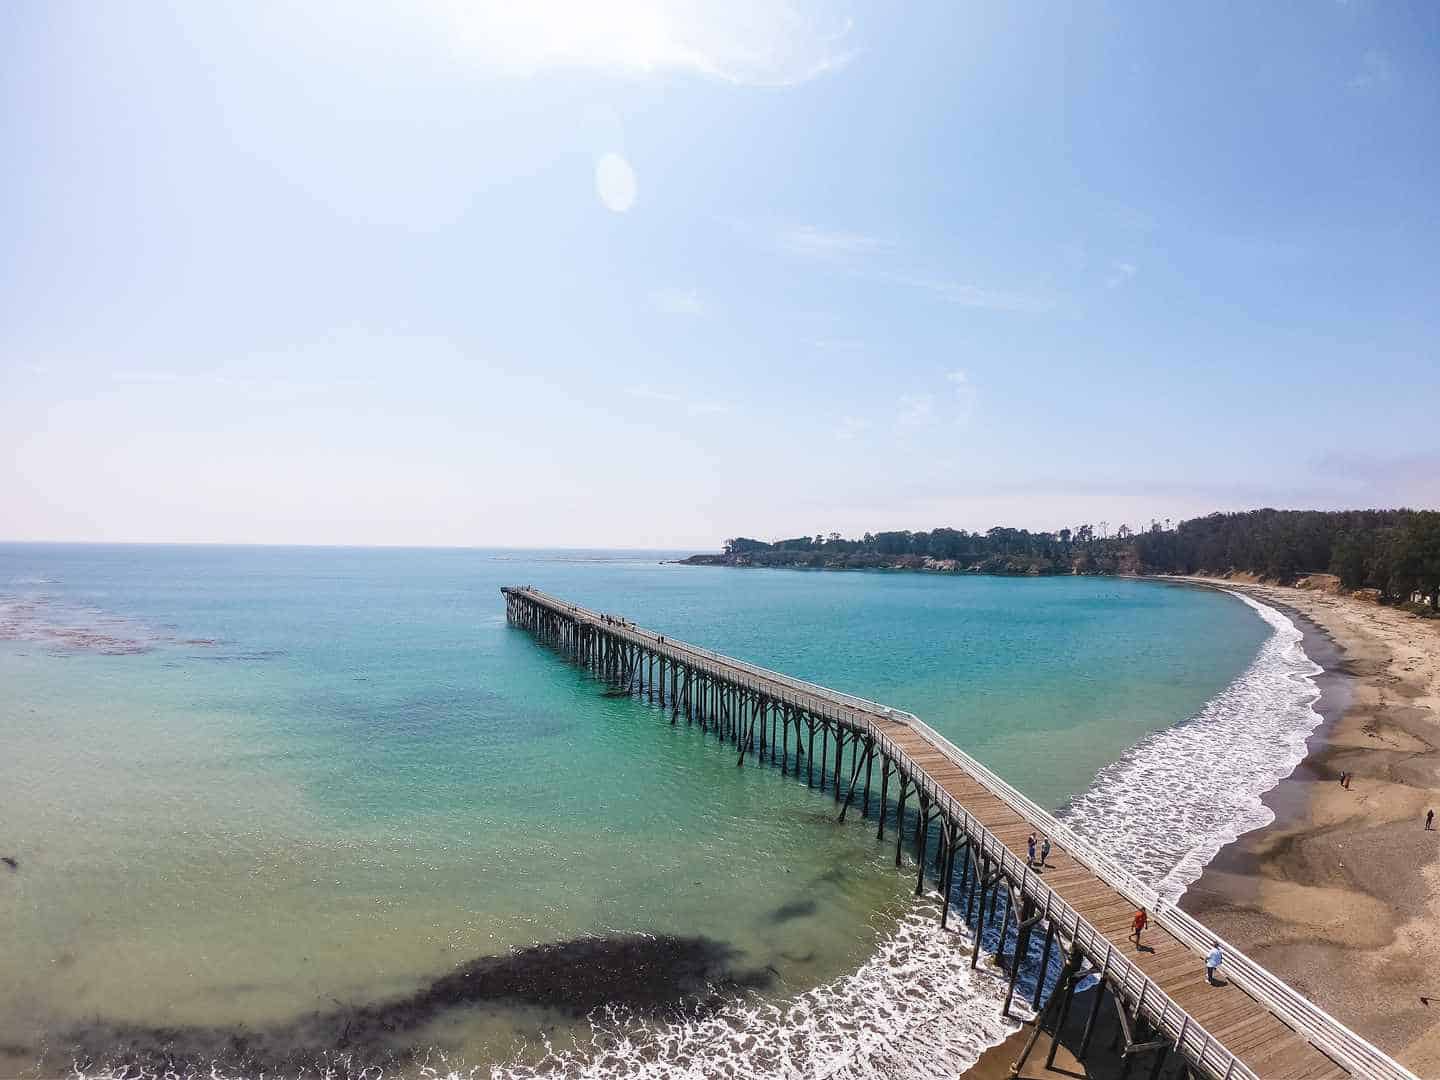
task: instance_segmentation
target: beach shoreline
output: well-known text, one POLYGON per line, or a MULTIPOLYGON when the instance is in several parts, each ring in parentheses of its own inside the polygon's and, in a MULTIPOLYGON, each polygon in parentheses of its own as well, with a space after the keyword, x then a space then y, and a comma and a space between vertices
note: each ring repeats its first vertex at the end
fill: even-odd
MULTIPOLYGON (((1291 773, 1260 797, 1275 819, 1223 846, 1186 890, 1178 905, 1343 1022, 1422 1076, 1440 1075, 1440 1000, 1422 1001, 1440 988, 1425 981, 1440 965, 1440 831, 1425 833, 1422 820, 1427 806, 1440 811, 1440 625, 1369 601, 1324 591, 1207 577, 1161 578, 1175 584, 1235 591, 1282 612, 1301 631, 1305 653, 1322 669, 1314 677, 1320 722, 1306 739, 1306 755, 1291 773), (1342 770, 1355 775, 1349 790, 1338 784, 1342 770)), ((985 1080, 1005 1076, 1029 1031, 1028 1027, 985 1053, 967 1075, 985 1080)), ((1065 1045, 1063 1040, 1056 1064, 1073 1076, 1109 1077, 1119 1064, 1107 1053, 1078 1063, 1065 1045)), ((1051 1075, 1033 1060, 1024 1075, 1051 1075)))
POLYGON ((1307 739, 1307 755, 1292 773, 1262 798, 1276 816, 1271 824, 1243 835, 1220 851, 1183 895, 1180 906, 1343 1022, 1421 1075, 1440 1073, 1440 1004, 1426 1005, 1427 975, 1440 969, 1440 833, 1423 831, 1424 810, 1440 803, 1440 625, 1368 601, 1330 592, 1213 578, 1172 579, 1241 592, 1285 612, 1305 635, 1304 649, 1324 670, 1316 677, 1322 721, 1307 739), (1348 790, 1338 783, 1342 770, 1355 776, 1348 790))

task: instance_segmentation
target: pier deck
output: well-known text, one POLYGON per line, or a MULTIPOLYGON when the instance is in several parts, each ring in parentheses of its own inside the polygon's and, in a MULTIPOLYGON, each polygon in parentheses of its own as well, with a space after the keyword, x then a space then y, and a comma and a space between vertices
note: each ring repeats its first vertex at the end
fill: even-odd
POLYGON ((849 781, 841 816, 854 805, 870 816, 872 767, 880 760, 879 834, 883 836, 893 803, 897 865, 910 821, 921 888, 931 859, 944 914, 974 912, 976 951, 988 924, 993 939, 997 904, 1003 911, 995 953, 1003 969, 1008 955, 1011 996, 1025 970, 1034 987, 1022 995, 1038 1006, 1047 987, 1050 996, 1033 1023, 1060 1028, 1074 1000, 1090 1011, 1082 1057, 1107 990, 1124 1034, 1122 1052, 1155 1077, 1167 1063, 1191 1074, 1231 1080, 1338 1080, 1348 1076, 1414 1080, 1411 1073, 1223 941, 1222 985, 1208 985, 1203 956, 1216 938, 1188 914, 1160 902, 1151 888, 910 714, 749 664, 521 586, 504 588, 509 618, 616 684, 668 707, 672 721, 698 719, 735 743, 743 765, 748 754, 812 780, 818 764, 821 791, 832 781, 836 802, 849 781), (1032 833, 1049 836, 1053 846, 1044 868, 1027 863, 1027 839, 1032 833), (1129 938, 1134 911, 1143 905, 1152 915, 1140 949, 1129 938), (1101 976, 1100 989, 1087 999, 1074 996, 1076 984, 1089 973, 1101 976), (906 818, 906 796, 918 801, 918 813, 906 818), (898 783, 898 799, 886 801, 892 775, 898 783), (1052 942, 1058 947, 1059 976, 1050 962, 1052 942), (1038 965, 1033 955, 1041 932, 1045 947, 1038 965), (863 778, 863 804, 854 803, 863 778))

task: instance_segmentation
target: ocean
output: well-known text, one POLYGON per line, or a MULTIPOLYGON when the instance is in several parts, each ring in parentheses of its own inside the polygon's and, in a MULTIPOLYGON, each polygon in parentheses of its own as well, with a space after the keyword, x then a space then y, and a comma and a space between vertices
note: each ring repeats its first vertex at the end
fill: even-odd
POLYGON ((856 814, 838 825, 832 799, 768 768, 736 768, 733 752, 638 700, 616 697, 505 621, 501 584, 528 584, 725 653, 911 711, 1176 897, 1227 840, 1270 819, 1258 797, 1293 769, 1316 722, 1314 667, 1284 614, 1218 591, 1110 578, 1035 579, 685 567, 663 561, 679 553, 0 544, 0 856, 0 918, 7 929, 0 993, 0 1073, 115 1075, 128 1063, 224 1076, 314 1073, 419 1076, 925 1076, 963 1068, 1006 1033, 995 977, 969 969, 966 929, 938 930, 933 897, 913 897, 914 878, 856 814))

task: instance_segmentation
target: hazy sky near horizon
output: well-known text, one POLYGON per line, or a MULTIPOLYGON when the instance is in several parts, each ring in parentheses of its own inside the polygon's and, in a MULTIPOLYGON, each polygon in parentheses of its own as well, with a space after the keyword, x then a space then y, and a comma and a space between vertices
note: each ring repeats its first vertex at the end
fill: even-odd
POLYGON ((932 527, 1115 525, 1259 506, 1440 505, 1440 4, 1360 0, 1263 4, 1041 3, 435 3, 88 3, 18 0, 0 10, 0 539, 678 547, 712 548, 725 537, 932 527))

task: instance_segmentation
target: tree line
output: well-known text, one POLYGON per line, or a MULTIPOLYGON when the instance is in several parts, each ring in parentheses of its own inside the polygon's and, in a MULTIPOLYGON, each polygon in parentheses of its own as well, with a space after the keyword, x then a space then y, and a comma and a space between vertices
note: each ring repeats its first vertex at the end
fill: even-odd
POLYGON ((876 566, 927 566, 984 573, 1157 573, 1178 574, 1248 572, 1286 582, 1306 573, 1324 572, 1336 575, 1346 588, 1374 588, 1385 601, 1421 599, 1440 612, 1440 512, 1407 510, 1303 511, 1264 509, 1238 513, 1217 513, 1172 525, 1156 520, 1140 529, 1089 523, 1048 532, 996 527, 980 533, 950 528, 877 532, 850 540, 833 531, 770 542, 740 536, 726 541, 722 562, 841 568, 876 566))

